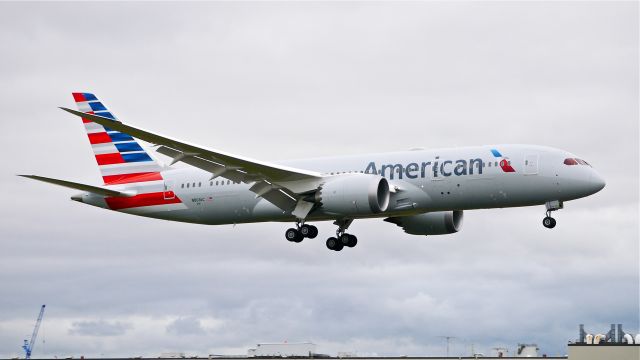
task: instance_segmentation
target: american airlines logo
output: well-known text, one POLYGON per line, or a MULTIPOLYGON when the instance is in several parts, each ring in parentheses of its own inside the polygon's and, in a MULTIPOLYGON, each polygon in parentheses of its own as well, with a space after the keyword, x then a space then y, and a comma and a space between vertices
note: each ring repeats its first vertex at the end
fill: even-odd
MULTIPOLYGON (((488 164, 480 158, 471 159, 467 160, 463 159, 455 160, 441 160, 439 156, 436 156, 434 161, 416 162, 406 164, 382 164, 379 169, 377 164, 373 161, 368 164, 365 173, 368 174, 378 174, 386 178, 393 179, 397 176, 401 180, 403 176, 409 179, 425 178, 429 175, 434 178, 442 177, 472 175, 477 174, 482 175, 484 167, 488 164)), ((507 158, 502 156, 497 150, 491 149, 492 155, 499 159, 498 163, 503 172, 515 172, 507 158)))

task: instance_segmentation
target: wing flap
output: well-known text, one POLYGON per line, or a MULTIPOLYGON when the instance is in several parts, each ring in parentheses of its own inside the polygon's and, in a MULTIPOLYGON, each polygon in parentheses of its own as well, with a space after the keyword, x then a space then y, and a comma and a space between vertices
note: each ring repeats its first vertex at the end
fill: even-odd
POLYGON ((210 172, 212 175, 211 180, 217 177, 223 177, 230 180, 238 182, 246 182, 247 178, 246 174, 239 171, 235 168, 231 168, 223 165, 200 157, 199 154, 194 153, 190 154, 186 154, 180 151, 164 146, 160 146, 156 151, 162 154, 173 158, 175 162, 179 161, 203 170, 210 172))
POLYGON ((287 212, 292 211, 295 207, 297 201, 290 196, 286 194, 283 190, 279 189, 275 189, 260 196, 282 210, 287 212))

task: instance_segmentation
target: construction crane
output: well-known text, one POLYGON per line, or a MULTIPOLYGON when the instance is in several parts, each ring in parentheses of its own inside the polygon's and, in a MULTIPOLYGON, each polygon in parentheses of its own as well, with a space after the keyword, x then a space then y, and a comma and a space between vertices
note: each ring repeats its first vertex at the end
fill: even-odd
POLYGON ((42 321, 45 308, 45 305, 42 305, 31 337, 30 341, 29 341, 25 339, 22 347, 24 350, 26 355, 25 359, 30 359, 33 348, 35 344, 39 329, 42 321))

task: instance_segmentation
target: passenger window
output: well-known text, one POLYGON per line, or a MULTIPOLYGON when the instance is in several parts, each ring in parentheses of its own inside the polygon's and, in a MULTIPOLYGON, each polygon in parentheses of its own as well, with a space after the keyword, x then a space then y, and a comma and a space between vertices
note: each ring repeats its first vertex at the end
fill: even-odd
POLYGON ((199 182, 198 185, 198 187, 201 187, 201 182, 199 182))
POLYGON ((210 184, 210 186, 213 186, 213 181, 211 181, 210 184))
POLYGON ((528 165, 528 160, 525 160, 525 165, 528 165))
POLYGON ((191 187, 190 186, 189 182, 188 184, 187 182, 187 188, 191 187))
POLYGON ((495 164, 496 168, 498 166, 498 162, 496 160, 495 164))
POLYGON ((227 180, 227 185, 231 184, 230 183, 230 180, 227 180))
POLYGON ((181 186, 181 188, 184 188, 184 183, 182 183, 181 186))
POLYGON ((488 162, 488 167, 491 167, 492 166, 492 162, 488 162))

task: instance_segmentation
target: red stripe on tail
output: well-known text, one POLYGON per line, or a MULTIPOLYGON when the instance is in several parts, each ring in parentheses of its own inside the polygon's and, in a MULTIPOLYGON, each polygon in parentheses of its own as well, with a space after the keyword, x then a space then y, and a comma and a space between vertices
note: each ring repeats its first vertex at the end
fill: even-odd
MULTIPOLYGON (((83 123, 91 123, 92 121, 88 119, 82 118, 83 123)), ((93 111, 89 111, 84 113, 90 114, 94 114, 94 112, 93 111)))
POLYGON ((89 140, 91 144, 108 143, 112 142, 112 141, 109 135, 105 132, 102 132, 98 133, 92 133, 88 134, 89 140))
POLYGON ((107 165, 124 163, 125 162, 121 154, 119 153, 110 153, 108 154, 103 154, 95 155, 98 165, 107 165))
POLYGON ((73 97, 76 102, 82 102, 86 101, 86 100, 83 93, 72 93, 73 97))

